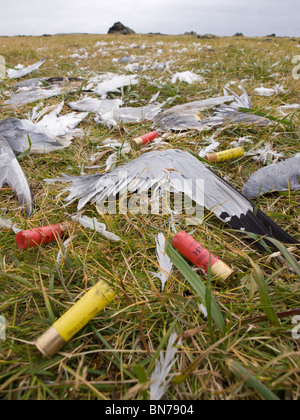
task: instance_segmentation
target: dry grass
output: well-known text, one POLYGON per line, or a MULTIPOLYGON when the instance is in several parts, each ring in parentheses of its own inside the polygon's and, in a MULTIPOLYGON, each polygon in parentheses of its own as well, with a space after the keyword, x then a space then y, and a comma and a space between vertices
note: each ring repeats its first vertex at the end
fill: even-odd
MULTIPOLYGON (((235 278, 226 284, 212 284, 212 293, 222 311, 226 324, 226 335, 222 338, 216 329, 211 335, 208 323, 200 311, 201 300, 177 270, 161 294, 159 280, 153 280, 149 273, 156 270, 155 237, 160 231, 171 238, 170 221, 166 216, 105 216, 106 226, 123 239, 120 243, 113 243, 90 231, 78 228, 64 265, 55 264, 59 243, 24 251, 16 249, 13 232, 2 230, 0 240, 0 314, 7 318, 6 340, 1 340, 0 373, 0 398, 12 400, 27 399, 140 399, 145 397, 144 388, 135 386, 139 383, 134 366, 141 365, 149 380, 160 345, 166 349, 166 334, 174 329, 185 337, 172 372, 176 374, 189 371, 184 381, 170 385, 165 396, 169 400, 217 399, 261 399, 264 395, 233 373, 229 360, 235 360, 282 400, 299 399, 300 387, 300 341, 292 338, 292 316, 282 318, 279 325, 250 319, 264 315, 264 308, 250 261, 242 255, 241 250, 261 267, 272 303, 276 313, 299 308, 299 277, 292 272, 284 261, 260 253, 212 216, 194 232, 194 236, 206 245, 210 243, 214 253, 236 270, 235 278), (74 337, 59 354, 49 361, 44 359, 32 343, 58 317, 64 313, 78 294, 94 284, 99 279, 105 280, 117 290, 116 300, 74 337)), ((127 37, 86 35, 66 36, 0 38, 0 54, 4 55, 9 66, 32 63, 47 55, 48 61, 31 77, 74 76, 86 78, 91 71, 123 73, 123 65, 111 60, 129 54, 139 55, 141 61, 169 60, 171 73, 188 70, 202 71, 207 83, 202 85, 170 84, 170 73, 150 70, 141 75, 146 77, 135 87, 124 92, 124 101, 135 99, 135 105, 143 105, 160 89, 160 101, 175 96, 173 105, 221 94, 225 85, 231 81, 242 82, 252 97, 254 107, 280 117, 276 108, 279 104, 299 102, 299 81, 292 79, 292 57, 299 54, 298 43, 287 39, 219 38, 205 41, 191 36, 172 36, 136 35, 127 37), (267 98, 254 96, 254 89, 262 84, 267 88, 283 83, 287 93, 267 98), (84 47, 89 58, 79 60, 69 56, 75 53, 83 54, 84 47), (95 47, 97 41, 103 42, 102 46, 95 47)), ((44 156, 27 156, 21 163, 31 185, 36 205, 33 216, 27 221, 18 214, 16 199, 6 191, 0 191, 1 207, 6 209, 5 213, 23 229, 68 219, 66 215, 76 211, 76 204, 64 209, 62 199, 55 198, 63 186, 46 184, 42 181, 64 172, 78 175, 103 139, 110 137, 124 140, 147 131, 150 124, 125 125, 113 130, 97 125, 91 114, 81 125, 85 132, 84 139, 75 139, 70 148, 44 156)), ((274 126, 257 129, 230 127, 221 133, 222 148, 228 148, 233 140, 246 135, 251 136, 255 144, 268 141, 275 150, 289 157, 299 151, 299 115, 295 114, 289 127, 274 126)), ((273 194, 260 200, 261 208, 299 240, 299 192, 273 194)), ((248 157, 233 163, 216 166, 215 170, 240 190, 246 180, 260 165, 248 157)), ((172 137, 168 147, 188 149, 197 152, 204 142, 204 135, 192 133, 186 138, 172 137)), ((31 105, 14 112, 0 108, 1 118, 13 116, 24 118, 31 109, 31 105)), ((10 91, 12 82, 6 81, 0 85, 0 105, 5 100, 5 91, 10 91)), ((99 217, 95 208, 90 205, 85 214, 99 217)), ((45 105, 59 102, 59 97, 45 101, 45 105)), ((294 247, 291 251, 299 262, 300 254, 294 247)), ((133 152, 126 157, 133 160, 140 152, 133 152)), ((75 100, 83 94, 79 91, 70 96, 75 100)), ((124 164, 124 157, 120 155, 117 164, 124 164)), ((182 228, 188 229, 182 216, 182 228)), ((105 165, 106 155, 101 162, 105 165)))

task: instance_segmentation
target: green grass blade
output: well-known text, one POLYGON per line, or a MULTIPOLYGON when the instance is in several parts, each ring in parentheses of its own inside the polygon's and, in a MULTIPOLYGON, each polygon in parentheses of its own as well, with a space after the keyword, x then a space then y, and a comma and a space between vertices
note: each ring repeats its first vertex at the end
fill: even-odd
POLYGON ((231 359, 227 360, 227 364, 232 373, 238 378, 244 381, 246 385, 252 388, 257 392, 266 400, 279 400, 279 398, 264 385, 247 370, 237 362, 231 359))
MULTIPOLYGON (((147 381, 147 376, 145 368, 142 365, 138 364, 137 366, 136 364, 133 371, 137 378, 140 384, 146 383, 147 381)), ((142 395, 144 400, 147 400, 147 391, 143 390, 145 391, 142 391, 142 395)))
POLYGON ((299 277, 300 279, 300 265, 294 257, 282 243, 277 240, 273 238, 269 238, 268 236, 268 241, 272 242, 279 250, 287 261, 293 268, 299 277))
POLYGON ((241 112, 246 113, 257 116, 269 119, 269 120, 274 121, 280 124, 290 125, 291 124, 287 121, 286 120, 287 117, 282 118, 278 118, 270 115, 264 112, 253 109, 252 109, 240 107, 237 109, 241 112))
POLYGON ((212 341, 214 341, 214 337, 212 325, 212 307, 211 309, 212 303, 211 283, 211 251, 209 248, 209 261, 207 277, 205 302, 207 311, 208 324, 210 333, 210 334, 212 341))
MULTIPOLYGON (((207 288, 201 280, 175 249, 172 246, 170 241, 168 241, 165 250, 172 262, 189 283, 196 292, 197 292, 204 302, 206 301, 207 288)), ((226 329, 224 318, 213 296, 211 296, 211 315, 215 322, 220 332, 224 337, 226 329)))
POLYGON ((31 140, 29 136, 29 134, 27 134, 29 146, 27 150, 20 154, 16 157, 18 161, 22 160, 24 158, 29 155, 29 154, 31 150, 32 144, 31 140))
POLYGON ((279 325, 279 321, 269 295, 269 294, 265 281, 263 274, 259 266, 252 260, 250 260, 254 273, 255 278, 259 288, 259 292, 264 311, 268 319, 272 324, 279 325))

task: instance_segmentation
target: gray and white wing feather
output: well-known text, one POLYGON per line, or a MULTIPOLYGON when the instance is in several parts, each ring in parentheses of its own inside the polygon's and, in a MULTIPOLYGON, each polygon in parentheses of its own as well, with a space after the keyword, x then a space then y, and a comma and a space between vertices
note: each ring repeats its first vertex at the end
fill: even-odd
POLYGON ((0 135, 6 139, 13 151, 17 154, 25 152, 29 147, 28 135, 31 142, 31 147, 30 154, 41 154, 46 153, 65 148, 71 144, 72 135, 71 139, 67 132, 65 136, 55 136, 45 127, 39 126, 28 120, 22 120, 15 118, 8 118, 0 122, 0 135))
POLYGON ((32 212, 32 196, 31 191, 26 178, 23 171, 18 162, 14 154, 6 140, 0 135, 0 187, 6 182, 16 192, 20 206, 22 207, 22 211, 26 213, 27 216, 30 216, 32 212))

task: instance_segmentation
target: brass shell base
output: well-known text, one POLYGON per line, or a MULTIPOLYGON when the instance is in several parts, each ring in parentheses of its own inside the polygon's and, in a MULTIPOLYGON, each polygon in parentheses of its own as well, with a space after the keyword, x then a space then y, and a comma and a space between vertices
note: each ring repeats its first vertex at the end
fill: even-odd
POLYGON ((45 357, 49 359, 53 357, 66 343, 66 341, 61 337, 53 326, 52 326, 34 342, 36 343, 35 344, 38 349, 45 357))
POLYGON ((137 150, 143 146, 143 139, 140 137, 136 138, 134 138, 134 139, 130 141, 130 146, 135 150, 137 150))
POLYGON ((223 261, 219 260, 211 267, 211 270, 212 276, 216 278, 224 281, 228 279, 234 274, 234 270, 233 270, 226 264, 223 261))

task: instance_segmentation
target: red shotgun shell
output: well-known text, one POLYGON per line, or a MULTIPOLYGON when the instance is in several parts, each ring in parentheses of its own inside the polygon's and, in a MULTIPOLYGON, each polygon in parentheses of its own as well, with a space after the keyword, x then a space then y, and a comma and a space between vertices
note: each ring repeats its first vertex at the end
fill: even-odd
POLYGON ((181 230, 174 238, 172 243, 175 248, 184 256, 196 266, 202 269, 207 275, 209 267, 209 260, 211 264, 211 272, 212 276, 220 279, 225 280, 233 274, 233 270, 222 261, 213 254, 201 244, 197 241, 191 236, 185 232, 181 230))
POLYGON ((24 249, 37 246, 37 245, 44 244, 55 241, 57 237, 59 237, 68 229, 68 224, 53 224, 55 225, 46 226, 23 231, 17 233, 15 239, 17 244, 20 249, 24 249))
POLYGON ((158 135, 158 131, 154 131, 133 139, 130 143, 132 148, 135 149, 139 149, 141 146, 153 141, 158 135))

